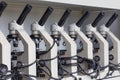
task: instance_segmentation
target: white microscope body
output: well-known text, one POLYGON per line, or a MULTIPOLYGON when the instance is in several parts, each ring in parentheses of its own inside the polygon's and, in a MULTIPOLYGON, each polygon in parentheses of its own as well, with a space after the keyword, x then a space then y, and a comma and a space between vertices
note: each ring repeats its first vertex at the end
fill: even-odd
MULTIPOLYGON (((89 13, 87 11, 75 25, 75 23, 70 25, 68 29, 69 29, 69 34, 71 37, 75 37, 79 38, 82 43, 82 49, 83 47, 82 51, 77 53, 78 56, 88 59, 91 59, 92 61, 93 57, 93 47, 92 43, 81 30, 81 28, 80 28, 84 20, 88 17, 89 13)), ((88 65, 85 63, 81 63, 82 67, 84 67, 84 68, 86 72, 90 72, 90 71, 86 66, 88 65)), ((78 77, 84 76, 79 74, 78 73, 79 76, 78 77)))
MULTIPOLYGON (((111 38, 113 48, 110 50, 109 51, 109 62, 114 64, 117 65, 120 63, 120 40, 110 31, 109 26, 115 21, 118 16, 118 14, 114 13, 107 23, 102 25, 102 26, 99 27, 99 31, 103 37, 107 37, 105 38, 109 37, 110 40, 111 38)), ((117 71, 115 72, 118 72, 118 73, 115 73, 112 75, 119 75, 117 74, 120 72, 117 71)))
POLYGON ((119 50, 120 46, 120 40, 111 32, 109 28, 108 29, 105 25, 101 25, 103 26, 100 26, 100 31, 101 35, 103 32, 103 30, 112 41, 113 45, 114 46, 112 50, 110 50, 109 54, 110 52, 109 56, 111 53, 114 57, 114 59, 112 60, 110 60, 110 62, 116 64, 116 65, 120 63, 120 57, 119 59, 120 55, 119 52, 120 54, 120 48, 119 50))
MULTIPOLYGON (((71 11, 72 10, 66 10, 66 11, 59 22, 60 23, 58 26, 58 23, 56 23, 51 26, 51 30, 52 34, 54 37, 58 37, 58 36, 63 38, 64 41, 66 45, 66 51, 64 55, 60 55, 60 58, 72 57, 77 55, 77 51, 76 53, 77 49, 77 47, 75 41, 74 43, 73 39, 71 39, 69 35, 64 31, 64 26, 63 25, 71 11)), ((62 67, 64 68, 71 73, 73 73, 77 71, 77 66, 67 66, 69 67, 65 66, 67 67, 62 67)), ((62 79, 64 80, 68 80, 68 79, 72 80, 73 78, 69 76, 64 76, 66 77, 62 79)), ((75 64, 73 63, 77 63, 77 61, 76 60, 72 60, 72 59, 68 62, 75 64)), ((76 73, 72 75, 74 75, 76 78, 77 74, 76 73)))
MULTIPOLYGON (((70 27, 70 32, 75 32, 75 35, 76 33, 78 37, 82 43, 83 47, 83 50, 81 52, 77 53, 78 56, 89 59, 93 59, 93 46, 91 42, 80 29, 77 25, 76 27, 76 24, 74 24, 70 25, 69 29, 70 27)), ((88 69, 88 67, 85 67, 88 65, 85 63, 80 63, 82 64, 82 68, 83 66, 86 72, 90 72, 88 69)), ((79 78, 83 76, 83 74, 82 76, 79 72, 78 75, 79 78)), ((84 79, 83 78, 83 80, 84 80, 84 79)))
MULTIPOLYGON (((74 43, 73 38, 72 40, 69 36, 64 30, 63 26, 61 27, 57 25, 57 23, 53 25, 52 26, 52 30, 53 34, 57 32, 63 39, 65 42, 66 46, 66 50, 65 54, 60 57, 65 57, 63 58, 68 57, 76 56, 77 54, 76 50, 77 52, 77 48, 75 42, 74 43)), ((72 67, 66 69, 72 73, 76 72, 77 71, 77 67, 76 66, 72 66, 72 67)), ((69 61, 72 63, 76 63, 78 61, 73 60, 69 61)), ((65 79, 69 79, 69 76, 68 78, 66 77, 65 79)), ((70 79, 71 79, 71 78, 70 77, 70 79)))
POLYGON ((75 24, 73 24, 69 26, 69 31, 71 32, 75 32, 75 35, 76 33, 82 43, 84 48, 82 51, 83 52, 77 53, 80 55, 78 56, 84 57, 89 59, 93 59, 93 48, 92 50, 93 47, 91 42, 86 36, 80 29, 80 27, 79 27, 75 24))
MULTIPOLYGON (((10 34, 17 35, 17 38, 18 36, 21 40, 24 46, 24 52, 21 57, 20 60, 21 61, 26 65, 29 64, 33 63, 36 59, 35 60, 36 56, 35 45, 31 38, 29 36, 24 29, 22 25, 18 25, 15 20, 13 21, 9 24, 9 28, 10 34)), ((29 67, 28 66, 27 73, 32 75, 36 75, 36 65, 35 64, 33 65, 29 67)))
MULTIPOLYGON (((22 41, 24 48, 24 53, 19 57, 18 58, 19 62, 20 61, 25 65, 27 65, 33 63, 35 60, 36 62, 36 56, 35 45, 31 38, 29 36, 24 29, 22 24, 25 18, 30 11, 31 10, 31 6, 30 5, 26 5, 25 9, 24 10, 18 20, 20 21, 16 22, 14 19, 10 24, 9 22, 9 27, 8 27, 10 35, 13 35, 17 37, 22 41), (23 20, 23 16, 24 14, 24 18, 23 20)), ((24 70, 21 70, 26 73, 31 75, 35 75, 36 77, 36 64, 32 64, 34 65, 27 67, 29 68, 25 68, 24 70)), ((37 80, 35 78, 32 79, 37 80)))
MULTIPOLYGON (((31 27, 32 35, 36 36, 40 36, 38 37, 41 38, 44 40, 46 48, 46 50, 49 50, 50 48, 50 51, 43 55, 40 55, 40 59, 38 60, 42 60, 56 58, 52 60, 51 60, 48 62, 46 62, 46 67, 47 65, 50 70, 51 70, 50 73, 51 71, 51 76, 54 78, 58 78, 58 61, 56 55, 57 57, 57 45, 54 41, 50 35, 45 29, 44 25, 48 18, 51 13, 52 13, 53 9, 52 7, 48 7, 46 11, 42 17, 39 22, 34 22, 31 27)), ((46 70, 48 73, 50 72, 46 70)), ((42 79, 42 77, 39 78, 42 79)))
MULTIPOLYGON (((101 21, 102 16, 103 18, 103 13, 100 13, 94 22, 95 24, 95 26, 94 26, 91 24, 87 25, 86 28, 86 35, 90 38, 91 37, 92 38, 93 37, 97 40, 99 44, 99 48, 97 52, 93 53, 94 59, 94 60, 98 60, 97 61, 101 67, 108 66, 109 62, 108 46, 108 43, 97 30, 96 28, 96 24, 97 24, 100 19, 101 21)), ((105 70, 101 71, 99 77, 101 78, 105 77, 106 73, 107 75, 108 69, 107 67, 105 70)))
MULTIPOLYGON (((36 21, 34 24, 33 22, 31 29, 32 27, 32 34, 38 34, 36 35, 40 34, 40 35, 43 39, 45 42, 46 46, 46 50, 47 50, 52 46, 54 42, 52 38, 49 34, 45 29, 44 26, 40 26, 36 21)), ((52 74, 51 76, 55 78, 58 78, 58 69, 57 58, 55 59, 50 61, 47 65, 50 69, 52 74)), ((41 56, 40 60, 49 59, 53 58, 57 56, 57 45, 55 42, 54 47, 52 47, 52 48, 49 52, 44 55, 41 56)))

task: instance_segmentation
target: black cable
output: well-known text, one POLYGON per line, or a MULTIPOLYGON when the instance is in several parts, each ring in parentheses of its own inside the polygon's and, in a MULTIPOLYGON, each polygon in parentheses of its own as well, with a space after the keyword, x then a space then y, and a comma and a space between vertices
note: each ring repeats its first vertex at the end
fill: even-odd
MULTIPOLYGON (((29 67, 38 62, 38 61, 37 59, 36 61, 35 61, 32 63, 28 65, 24 65, 19 68, 22 68, 29 67)), ((59 55, 56 56, 50 59, 48 59, 38 60, 41 61, 50 61, 55 59, 58 58, 59 55)), ((44 54, 48 53, 54 46, 56 42, 54 41, 53 45, 47 50, 44 54)), ((49 74, 50 78, 57 79, 52 77, 51 78, 51 73, 50 69, 46 66, 45 65, 46 69, 50 72, 50 76, 49 74)), ((44 72, 47 74, 45 71, 44 72)), ((58 80, 59 80, 59 79, 58 78, 58 80)))
POLYGON ((22 78, 23 77, 29 80, 35 80, 30 77, 24 74, 22 74, 22 78))
POLYGON ((44 67, 48 70, 50 76, 52 76, 51 70, 48 68, 49 67, 45 65, 44 67))
MULTIPOLYGON (((38 62, 38 60, 36 60, 32 63, 27 65, 24 65, 20 67, 17 68, 21 69, 19 68, 24 68, 29 67, 38 62)), ((36 76, 24 74, 22 74, 22 75, 30 80, 34 80, 31 78, 29 77, 32 77, 36 78, 36 76)), ((55 40, 53 44, 44 54, 48 53, 54 46, 56 42, 55 40)), ((11 75, 7 75, 3 76, 5 77, 5 80, 8 78, 10 78, 14 76, 16 74, 9 74, 11 75)), ((58 58, 58 55, 56 56, 55 57, 50 59, 45 59, 41 61, 50 61, 55 59, 58 58)), ((46 66, 45 66, 48 70, 50 73, 51 75, 51 73, 50 69, 46 66)), ((51 78, 56 79, 56 78, 51 77, 51 78)), ((60 80, 59 78, 58 80, 60 80)))
POLYGON ((54 39, 52 46, 47 50, 48 51, 43 52, 40 54, 38 55, 44 55, 48 53, 49 51, 50 53, 50 51, 54 46, 56 42, 54 39))
MULTIPOLYGON (((108 71, 104 77, 100 79, 100 78, 96 80, 102 80, 109 76, 110 74, 109 73, 110 71, 108 69, 108 71)), ((101 67, 99 64, 100 68, 99 70, 101 71, 111 66, 109 65, 105 65, 107 66, 101 67)))
POLYGON ((96 80, 101 80, 105 79, 109 76, 111 76, 114 72, 116 70, 120 70, 120 68, 116 68, 120 65, 119 64, 117 65, 113 63, 110 63, 110 64, 102 68, 104 68, 104 69, 108 67, 112 68, 112 72, 110 74, 110 69, 108 72, 105 77, 101 78, 102 79, 98 79, 96 80))
POLYGON ((23 75, 33 78, 31 77, 36 78, 37 78, 37 76, 24 73, 23 71, 21 74, 22 75, 23 75))
MULTIPOLYGON (((48 68, 48 66, 46 66, 46 65, 44 66, 48 70, 48 72, 46 71, 45 70, 39 67, 40 70, 44 71, 49 76, 49 79, 48 79, 49 80, 49 79, 61 80, 64 77, 58 78, 59 79, 52 77, 52 74, 49 68, 48 68), (48 73, 49 72, 49 73, 48 73)), ((50 59, 39 60, 39 61, 50 61, 55 59, 58 58, 58 55, 55 57, 50 59)))
POLYGON ((29 67, 36 63, 37 62, 39 61, 37 60, 36 60, 32 63, 27 65, 23 65, 23 66, 17 68, 24 68, 29 67))
POLYGON ((98 76, 97 71, 97 69, 90 73, 85 72, 83 68, 78 64, 78 68, 80 68, 80 70, 79 70, 83 75, 87 75, 93 78, 96 78, 94 77, 98 76), (97 74, 93 76, 92 74, 94 74, 95 73, 97 74))
MULTIPOLYGON (((7 72, 6 75, 2 75, 2 79, 6 80, 11 78, 15 76, 16 74, 16 68, 11 71, 9 71, 7 72), (8 75, 7 74, 7 73, 10 72, 12 73, 8 75)), ((24 74, 20 74, 20 75, 29 79, 29 80, 33 80, 32 77, 37 78, 36 76, 32 75, 24 74)))
MULTIPOLYGON (((55 56, 56 57, 49 59, 45 59, 39 61, 50 61, 55 59, 59 57, 59 55, 55 56)), ((23 68, 31 66, 37 62, 37 60, 32 63, 31 64, 22 66, 21 68, 23 68)), ((55 44, 55 40, 53 44, 45 53, 47 53, 52 49, 55 44)), ((72 76, 72 77, 76 78, 73 76, 71 75, 75 73, 77 72, 72 73, 68 72, 65 70, 63 70, 72 76)), ((66 57, 66 59, 72 59, 70 58, 76 59, 72 57, 76 57, 77 56, 73 56, 71 57, 66 57)), ((84 73, 89 75, 93 73, 95 72, 89 73, 87 73, 83 70, 82 70, 84 73)), ((50 73, 51 75, 51 70, 50 72, 49 68, 47 68, 50 73)), ((58 79, 54 78, 49 75, 50 77, 57 80, 58 79)), ((104 69, 108 66, 104 67, 101 68, 104 69)), ((90 60, 91 61, 92 61, 93 64, 94 62, 95 61, 90 60)), ((114 66, 118 66, 120 65, 115 65, 114 63, 114 66)), ((44 72, 46 73, 45 70, 44 72)), ((81 69, 83 69, 82 67, 81 69)), ((59 78, 58 80, 60 80, 59 78)), ((89 59, 88 58, 88 60, 89 60, 89 59)), ((97 69, 96 68, 96 70, 97 70, 97 69)))
POLYGON ((109 64, 117 67, 120 66, 120 62, 119 64, 116 64, 109 62, 109 64))
POLYGON ((66 72, 67 74, 71 76, 76 80, 78 79, 73 75, 73 74, 77 73, 75 72, 71 73, 63 68, 61 63, 59 63, 62 70, 66 72))
POLYGON ((106 79, 107 79, 113 78, 120 77, 120 75, 116 76, 105 78, 106 79))
POLYGON ((50 59, 42 59, 38 61, 43 61, 47 62, 48 60, 48 62, 53 60, 59 57, 59 55, 56 56, 50 59))
MULTIPOLYGON (((59 55, 56 56, 50 59, 46 59, 40 60, 39 61, 50 61, 55 59, 59 57, 59 55)), ((38 62, 38 60, 37 60, 32 63, 28 65, 24 65, 19 68, 23 68, 31 66, 37 62, 38 62)), ((56 42, 55 40, 53 44, 44 54, 48 53, 54 46, 56 42)), ((70 58, 75 57, 77 57, 75 56, 77 55, 73 56, 70 58)), ((50 72, 49 68, 47 67, 46 67, 49 71, 50 72)), ((44 72, 46 73, 45 70, 44 72)), ((51 78, 53 78, 52 76, 51 78)), ((50 76, 50 75, 49 74, 49 76, 50 76)), ((54 79, 55 79, 55 78, 54 77, 54 79)))
MULTIPOLYGON (((51 71, 48 66, 45 66, 48 71, 49 71, 50 75, 52 75, 51 71)), ((60 77, 62 78, 59 78, 59 80, 60 80, 64 77, 60 77)), ((57 78, 56 77, 56 79, 57 79, 57 78)))
POLYGON ((6 80, 9 79, 15 75, 16 74, 7 74, 10 72, 11 73, 13 71, 9 70, 8 70, 6 74, 1 75, 1 78, 0 79, 6 80))
POLYGON ((50 51, 54 46, 56 42, 54 39, 52 46, 44 53, 46 53, 50 52, 50 51))
POLYGON ((37 78, 37 77, 33 75, 23 74, 24 73, 20 74, 24 77, 28 78, 30 80, 35 80, 31 78, 37 78))
POLYGON ((120 66, 118 63, 117 65, 115 64, 110 62, 110 67, 112 71, 110 74, 111 76, 113 74, 115 70, 116 70, 120 71, 119 65, 120 66))
MULTIPOLYGON (((59 55, 57 55, 56 57, 50 59, 40 60, 40 61, 50 61, 53 60, 59 57, 59 55)), ((86 73, 86 72, 84 72, 85 74, 89 75, 95 73, 95 71, 90 73, 86 73)), ((68 57, 68 60, 69 58, 73 58, 73 57, 68 57)), ((76 73, 75 71, 74 73, 71 73, 72 74, 76 73)), ((26 67, 28 67, 27 65, 26 67)), ((75 56, 74 56, 75 57, 75 56)), ((32 65, 32 64, 31 64, 32 65)), ((82 68, 81 69, 82 69, 82 68)), ((96 69, 97 70, 97 69, 96 69)), ((69 74, 70 74, 70 73, 69 74)))
POLYGON ((68 71, 62 68, 62 70, 66 72, 67 74, 71 76, 76 80, 78 79, 72 74, 68 71))
MULTIPOLYGON (((83 58, 79 56, 76 57, 81 58, 85 61, 89 63, 89 61, 93 63, 92 64, 94 65, 94 68, 97 63, 93 60, 91 59, 83 58)), ((92 73, 87 73, 89 74, 93 74, 95 72, 90 72, 92 73)), ((83 69, 82 66, 81 68, 83 69)), ((78 62, 79 62, 79 61, 78 60, 78 62)), ((79 64, 79 66, 80 66, 80 65, 79 64)), ((96 70, 97 70, 97 69, 96 68, 96 70)))
MULTIPOLYGON (((78 64, 78 68, 81 68, 82 71, 80 71, 82 74, 87 75, 93 78, 97 78, 98 75, 99 77, 99 73, 102 69, 103 70, 108 67, 110 66, 108 65, 104 67, 101 67, 97 62, 98 67, 97 65, 96 71, 95 69, 94 71, 90 73, 86 73, 82 67, 78 64), (94 73, 95 73, 97 74, 93 76, 90 75, 94 73)), ((109 73, 105 74, 108 75, 108 74, 109 73)))
POLYGON ((102 80, 108 77, 109 75, 109 71, 110 73, 109 69, 108 71, 104 77, 102 78, 96 79, 98 80, 102 80))
POLYGON ((89 63, 90 62, 92 62, 95 66, 96 62, 94 60, 83 57, 81 57, 77 55, 78 58, 80 58, 89 63))
POLYGON ((2 79, 6 80, 11 78, 16 74, 10 74, 8 75, 2 75, 0 79, 2 79))
MULTIPOLYGON (((31 66, 37 62, 39 61, 37 60, 36 59, 33 63, 26 65, 24 65, 18 68, 23 68, 30 67, 31 66)), ((50 61, 55 59, 58 58, 58 55, 53 58, 49 59, 44 59, 40 61, 50 61)), ((54 46, 56 42, 55 40, 53 44, 44 54, 48 53, 54 46)))
POLYGON ((46 73, 50 78, 51 79, 57 80, 61 80, 63 78, 58 78, 58 79, 51 76, 48 72, 41 68, 40 69, 46 73))
MULTIPOLYGON (((79 71, 80 72, 83 74, 89 75, 89 76, 94 73, 98 71, 98 67, 95 72, 95 69, 94 71, 90 73, 86 73, 82 67, 81 68, 79 64, 78 63, 79 69, 80 67, 82 71, 83 72, 79 71)), ((79 56, 77 57, 84 59, 88 61, 93 61, 91 62, 95 64, 94 65, 96 64, 95 61, 94 61, 90 59, 83 58, 79 56)), ((63 59, 69 60, 70 59, 77 60, 77 58, 70 57, 66 57, 63 59)), ((72 66, 76 66, 71 64, 73 63, 68 63, 63 66, 70 66, 68 65, 72 66)), ((91 77, 95 77, 99 75, 97 73, 95 76, 91 76, 91 77)), ((72 74, 76 73, 75 71, 74 73, 70 73, 72 74)))
MULTIPOLYGON (((61 54, 56 54, 58 55, 50 59, 42 59, 39 61, 47 61, 45 62, 53 60, 59 57, 60 55, 61 54)), ((72 58, 78 56, 76 55, 69 57, 64 57, 67 59, 72 58)))
MULTIPOLYGON (((98 64, 100 63, 97 63, 98 67, 96 70, 97 72, 96 79, 98 75, 99 76, 100 71, 105 69, 111 66, 109 65, 102 67, 98 64), (98 71, 99 71, 99 72, 98 73, 98 71)), ((106 78, 109 74, 109 70, 108 72, 104 78, 102 78, 102 79, 106 78)), ((99 79, 98 78, 98 80, 99 80, 99 79)))

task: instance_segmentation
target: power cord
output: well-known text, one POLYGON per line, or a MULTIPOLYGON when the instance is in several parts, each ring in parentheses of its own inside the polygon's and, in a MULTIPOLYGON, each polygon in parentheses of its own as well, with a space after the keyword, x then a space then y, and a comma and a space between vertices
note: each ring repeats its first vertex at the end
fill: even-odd
POLYGON ((112 75, 116 69, 117 72, 117 70, 120 71, 119 65, 120 66, 118 63, 117 65, 115 64, 110 62, 108 66, 102 67, 105 68, 109 67, 108 74, 107 72, 106 76, 100 79, 96 79, 98 80, 109 79, 109 78, 120 77, 120 76, 112 76, 112 75), (111 76, 113 77, 108 77, 111 76), (111 72, 111 73, 110 74, 110 72, 111 72))
POLYGON ((78 73, 76 72, 70 73, 70 72, 66 70, 61 66, 65 66, 61 64, 63 63, 59 62, 59 64, 60 68, 64 71, 69 75, 75 79, 73 80, 77 80, 77 78, 72 74, 78 73))
POLYGON ((32 77, 36 78, 36 76, 25 74, 24 75, 22 71, 22 73, 17 70, 17 68, 13 68, 13 70, 9 71, 8 70, 7 66, 3 64, 0 64, 0 72, 2 72, 0 75, 0 80, 6 80, 12 78, 15 80, 16 80, 15 77, 16 73, 19 73, 17 74, 23 76, 21 77, 29 78, 29 80, 35 80, 33 79, 32 78, 32 77), (7 74, 10 73, 12 74, 7 74), (6 72, 3 72, 4 71, 6 72))

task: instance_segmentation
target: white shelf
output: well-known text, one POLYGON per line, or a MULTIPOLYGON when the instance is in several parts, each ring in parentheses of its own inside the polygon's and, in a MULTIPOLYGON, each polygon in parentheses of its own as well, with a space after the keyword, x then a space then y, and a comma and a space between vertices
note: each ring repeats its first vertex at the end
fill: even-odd
MULTIPOLYGON (((116 9, 120 9, 120 3, 119 5, 120 1, 120 0, 36 0, 37 1, 42 1, 56 3, 60 3, 67 4, 78 5, 85 6, 96 7, 107 8, 116 9)), ((34 1, 35 1, 35 0, 34 0, 34 1)))
POLYGON ((42 3, 56 5, 60 5, 58 4, 62 5, 61 4, 65 6, 68 5, 81 7, 80 6, 86 7, 84 6, 89 7, 103 8, 114 9, 120 9, 120 0, 15 0, 17 1, 11 0, 7 0, 5 1, 14 2, 28 2, 26 3, 30 2, 35 3, 40 3, 38 4, 42 3))

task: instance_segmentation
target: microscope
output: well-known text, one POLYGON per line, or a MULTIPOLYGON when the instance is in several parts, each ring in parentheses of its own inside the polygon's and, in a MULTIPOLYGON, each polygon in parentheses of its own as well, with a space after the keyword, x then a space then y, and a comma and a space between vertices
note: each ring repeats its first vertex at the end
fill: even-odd
POLYGON ((52 7, 48 7, 44 14, 39 21, 40 22, 34 22, 31 26, 31 30, 32 34, 31 37, 35 43, 36 45, 36 59, 39 61, 35 64, 37 64, 37 77, 41 79, 54 79, 58 78, 58 70, 57 55, 57 45, 55 41, 53 40, 49 33, 45 30, 45 26, 44 25, 48 18, 51 14, 53 12, 53 8, 52 7), (45 44, 45 48, 47 49, 43 50, 40 50, 40 48, 42 48, 45 44), (42 47, 39 46, 42 45, 42 47), (43 43, 44 41, 44 45, 43 43))
POLYGON ((12 75, 12 80, 23 80, 23 77, 31 80, 32 79, 36 80, 35 79, 34 77, 30 78, 29 75, 33 75, 36 76, 36 66, 35 62, 32 66, 26 66, 32 63, 36 60, 36 56, 35 45, 31 38, 29 36, 26 32, 23 27, 23 23, 29 12, 31 11, 32 7, 31 5, 27 4, 24 9, 20 16, 19 17, 17 21, 15 20, 13 20, 13 21, 9 23, 9 28, 8 26, 9 31, 9 35, 7 37, 9 41, 10 42, 12 47, 11 58, 11 68, 12 72, 11 73, 15 75, 13 77, 12 75), (22 42, 24 50, 25 51, 19 51, 19 46, 20 42, 22 42))
POLYGON ((93 44, 92 43, 81 30, 81 27, 84 21, 88 18, 90 13, 87 11, 83 14, 83 15, 77 22, 70 25, 69 28, 68 27, 70 37, 74 39, 77 44, 78 40, 77 42, 78 39, 80 44, 77 45, 79 49, 76 51, 78 51, 77 54, 78 55, 77 60, 79 75, 82 76, 82 75, 79 74, 83 74, 85 75, 86 72, 86 76, 88 72, 89 75, 90 70, 94 67, 91 65, 94 65, 95 66, 92 61, 93 57, 93 44), (82 72, 83 71, 79 69, 79 66, 81 66, 85 72, 82 72), (81 47, 79 48, 79 46, 83 46, 81 47))
MULTIPOLYGON (((118 15, 117 13, 114 13, 111 17, 107 22, 106 24, 101 25, 98 29, 100 33, 109 43, 109 64, 110 66, 114 65, 114 67, 109 67, 110 69, 109 70, 111 71, 115 71, 115 68, 114 70, 115 65, 119 65, 117 67, 119 66, 120 62, 120 40, 111 32, 109 28, 116 19, 117 19, 118 15)), ((117 71, 115 72, 113 72, 115 73, 111 75, 113 76, 117 75, 120 73, 117 71)))
POLYGON ((93 58, 96 63, 98 63, 96 66, 96 68, 100 69, 98 71, 99 78, 102 78, 107 74, 108 70, 108 66, 106 69, 106 65, 107 67, 109 63, 109 57, 108 50, 109 46, 108 48, 108 43, 97 30, 96 27, 98 23, 104 16, 104 12, 100 12, 96 18, 93 22, 93 23, 87 25, 86 28, 86 36, 90 39, 93 44, 93 58))
POLYGON ((59 54, 58 61, 58 73, 59 77, 64 77, 63 80, 69 79, 76 80, 77 78, 76 79, 77 73, 77 64, 76 66, 77 60, 73 60, 72 58, 75 58, 77 54, 77 48, 76 44, 73 39, 71 39, 69 35, 65 32, 64 28, 64 24, 70 14, 71 10, 69 9, 67 9, 64 13, 62 17, 61 18, 58 23, 54 23, 51 27, 51 31, 53 39, 56 40, 58 48, 60 45, 63 45, 65 46, 65 49, 58 49, 58 56, 59 54), (63 39, 63 43, 61 44, 60 43, 63 39))

